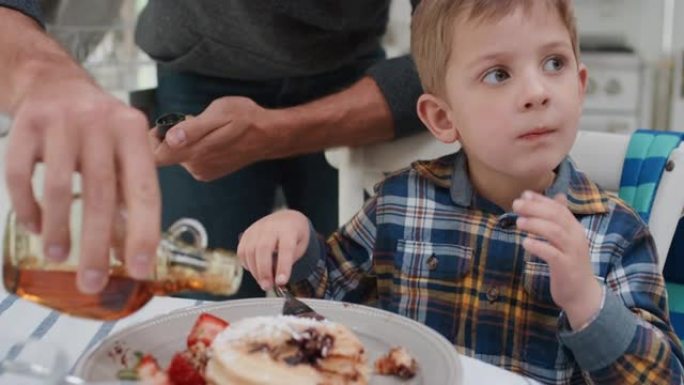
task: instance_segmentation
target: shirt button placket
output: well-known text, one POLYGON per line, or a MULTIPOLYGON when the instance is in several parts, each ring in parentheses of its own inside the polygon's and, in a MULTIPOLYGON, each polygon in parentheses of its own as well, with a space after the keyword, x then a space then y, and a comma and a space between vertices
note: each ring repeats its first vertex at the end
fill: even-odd
POLYGON ((437 269, 439 262, 439 261, 435 254, 434 253, 428 258, 427 262, 427 266, 430 271, 434 271, 437 269))
POLYGON ((513 215, 505 215, 500 219, 499 226, 504 229, 508 229, 514 227, 517 219, 517 216, 513 215))
POLYGON ((498 287, 494 286, 488 289, 486 293, 487 300, 488 300, 490 304, 494 304, 499 299, 500 291, 498 287))

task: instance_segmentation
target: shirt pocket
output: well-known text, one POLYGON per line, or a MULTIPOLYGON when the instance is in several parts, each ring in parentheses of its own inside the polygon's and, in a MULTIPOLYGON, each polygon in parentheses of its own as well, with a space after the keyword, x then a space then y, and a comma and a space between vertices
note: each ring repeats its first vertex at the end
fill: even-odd
POLYGON ((424 281, 437 280, 454 281, 462 278, 470 272, 472 264, 472 250, 464 246, 453 244, 445 244, 407 240, 398 240, 395 261, 395 267, 402 276, 415 280, 424 281))
POLYGON ((466 296, 464 283, 472 268, 473 262, 473 254, 470 248, 453 244, 444 244, 414 241, 410 240, 398 240, 397 251, 394 256, 394 275, 390 299, 390 310, 404 316, 418 321, 435 330, 453 343, 458 333, 459 327, 458 318, 466 296))

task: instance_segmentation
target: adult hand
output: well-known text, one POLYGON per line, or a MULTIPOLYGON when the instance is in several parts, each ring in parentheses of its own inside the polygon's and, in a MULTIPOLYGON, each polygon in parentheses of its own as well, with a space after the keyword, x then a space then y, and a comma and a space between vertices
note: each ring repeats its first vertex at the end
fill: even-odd
POLYGON ((580 224, 568 208, 565 195, 560 194, 553 199, 527 190, 521 198, 514 201, 513 209, 519 216, 517 223, 518 228, 542 239, 527 237, 523 242, 523 247, 530 253, 542 259, 549 265, 551 294, 556 304, 565 310, 572 327, 576 328, 584 324, 598 311, 601 301, 601 287, 595 278, 589 255, 589 246, 584 227, 580 224))
POLYGON ((84 209, 77 280, 79 289, 86 293, 96 293, 106 285, 109 266, 109 251, 113 220, 119 201, 123 201, 127 210, 127 221, 125 245, 125 258, 130 276, 143 279, 149 275, 159 239, 160 219, 160 199, 154 160, 146 142, 147 122, 143 114, 119 101, 98 88, 85 73, 71 67, 61 73, 59 68, 46 69, 33 81, 24 83, 13 109, 13 126, 10 133, 6 169, 10 197, 19 222, 32 231, 42 233, 46 257, 54 262, 67 258, 71 244, 68 226, 72 193, 72 176, 74 171, 80 171, 82 178, 82 192, 84 209), (31 180, 35 164, 41 161, 45 163, 44 197, 39 206, 32 190, 31 180))
POLYGON ((306 252, 310 235, 309 221, 302 213, 292 210, 282 210, 265 217, 252 224, 243 234, 239 243, 237 253, 243 265, 256 279, 263 290, 269 290, 274 284, 283 285, 288 282, 293 264, 306 252), (274 267, 274 259, 278 260, 274 267))
POLYGON ((276 120, 276 111, 263 108, 250 99, 242 97, 224 97, 214 101, 198 116, 188 118, 168 131, 163 142, 159 143, 154 137, 155 133, 150 132, 150 142, 153 147, 157 164, 161 166, 180 163, 197 180, 208 181, 221 177, 259 160, 270 158, 279 140, 277 130, 273 130, 273 124, 276 120))

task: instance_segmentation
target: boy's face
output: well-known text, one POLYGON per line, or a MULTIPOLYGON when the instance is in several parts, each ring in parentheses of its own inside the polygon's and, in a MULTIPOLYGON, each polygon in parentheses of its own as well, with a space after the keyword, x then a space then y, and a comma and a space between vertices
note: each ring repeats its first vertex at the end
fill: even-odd
POLYGON ((568 153, 574 141, 582 104, 587 74, 584 66, 578 66, 569 33, 556 10, 539 1, 527 13, 521 8, 497 21, 462 21, 455 24, 452 52, 447 71, 445 93, 446 99, 436 102, 445 110, 440 123, 453 130, 454 136, 447 138, 460 140, 468 155, 470 162, 475 162, 496 174, 528 179, 543 175, 554 169, 568 153))

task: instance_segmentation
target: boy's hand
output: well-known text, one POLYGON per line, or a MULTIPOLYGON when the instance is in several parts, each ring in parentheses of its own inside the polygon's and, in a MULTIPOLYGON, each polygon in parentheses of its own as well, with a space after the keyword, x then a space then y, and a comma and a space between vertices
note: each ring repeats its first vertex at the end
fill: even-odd
POLYGON ((275 285, 285 285, 289 280, 292 266, 305 252, 308 246, 310 229, 308 218, 301 213, 293 210, 282 210, 265 217, 254 223, 243 234, 239 243, 237 252, 242 264, 257 280, 263 290, 268 290, 273 286, 275 274, 275 285), (273 265, 277 258, 277 266, 273 265))
POLYGON ((587 322, 600 308, 602 290, 595 278, 589 258, 589 248, 584 229, 567 207, 566 197, 560 193, 553 199, 527 190, 521 197, 513 202, 513 209, 519 216, 517 223, 518 228, 544 240, 528 237, 522 242, 525 250, 547 262, 550 268, 551 294, 556 304, 565 310, 572 328, 576 329, 587 322))

